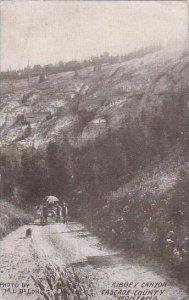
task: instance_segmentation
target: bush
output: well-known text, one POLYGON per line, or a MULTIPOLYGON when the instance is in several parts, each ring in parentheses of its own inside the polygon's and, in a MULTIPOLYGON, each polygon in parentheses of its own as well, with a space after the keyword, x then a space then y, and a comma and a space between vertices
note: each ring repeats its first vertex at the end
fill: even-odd
POLYGON ((31 215, 27 214, 23 211, 12 204, 3 200, 0 200, 0 238, 1 238, 7 234, 12 230, 22 225, 27 224, 33 221, 33 217, 31 215))

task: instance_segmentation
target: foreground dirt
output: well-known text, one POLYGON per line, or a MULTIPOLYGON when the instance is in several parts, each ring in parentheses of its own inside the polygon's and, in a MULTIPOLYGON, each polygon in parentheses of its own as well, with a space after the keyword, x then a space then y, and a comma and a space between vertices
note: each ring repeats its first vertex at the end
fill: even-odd
POLYGON ((32 238, 25 239, 25 233, 28 226, 23 226, 10 234, 0 242, 0 299, 4 300, 15 299, 87 299, 107 299, 140 300, 183 300, 189 299, 189 295, 184 292, 183 288, 172 282, 169 279, 159 275, 151 269, 142 266, 130 261, 120 252, 115 252, 102 245, 96 237, 95 237, 80 224, 73 222, 66 224, 52 224, 41 226, 37 223, 29 226, 32 230, 32 238), (60 278, 60 271, 63 279, 66 283, 69 291, 63 298, 55 295, 54 288, 49 282, 52 278, 56 284, 60 278), (73 282, 77 280, 77 286, 73 282))

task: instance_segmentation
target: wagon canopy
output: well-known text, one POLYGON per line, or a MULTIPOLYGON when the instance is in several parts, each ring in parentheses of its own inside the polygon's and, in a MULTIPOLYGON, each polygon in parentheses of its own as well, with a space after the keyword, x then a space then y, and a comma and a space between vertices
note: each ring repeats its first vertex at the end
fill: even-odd
POLYGON ((48 196, 47 198, 47 202, 50 203, 60 202, 59 201, 59 199, 57 197, 53 196, 48 196))

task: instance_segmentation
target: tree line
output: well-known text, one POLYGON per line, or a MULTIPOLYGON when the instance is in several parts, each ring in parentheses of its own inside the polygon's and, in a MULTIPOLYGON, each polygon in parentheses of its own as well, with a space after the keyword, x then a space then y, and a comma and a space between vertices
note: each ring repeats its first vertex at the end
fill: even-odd
POLYGON ((151 45, 153 46, 146 47, 129 53, 125 55, 117 55, 113 56, 106 52, 99 56, 93 56, 88 59, 81 61, 73 60, 66 62, 60 61, 55 64, 47 64, 43 66, 39 64, 35 65, 32 67, 28 65, 28 66, 21 70, 12 70, 4 71, 0 72, 0 79, 19 79, 43 75, 55 74, 57 73, 73 71, 78 71, 83 68, 91 66, 98 67, 104 64, 113 64, 133 59, 138 57, 142 57, 149 53, 155 52, 161 49, 161 45, 151 45))

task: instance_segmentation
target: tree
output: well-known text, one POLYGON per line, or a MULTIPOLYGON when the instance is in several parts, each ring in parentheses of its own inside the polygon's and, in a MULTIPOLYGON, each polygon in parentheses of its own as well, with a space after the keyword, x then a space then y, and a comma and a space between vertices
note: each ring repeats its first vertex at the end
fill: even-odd
POLYGON ((64 71, 65 63, 61 61, 59 61, 57 65, 58 71, 63 72, 64 71))
POLYGON ((48 64, 44 66, 45 72, 49 74, 53 73, 55 69, 56 68, 52 65, 54 64, 48 64))
POLYGON ((34 65, 33 70, 34 73, 40 74, 41 73, 43 69, 41 65, 34 65))
POLYGON ((109 62, 110 54, 108 52, 104 52, 100 57, 102 62, 104 63, 108 63, 109 62))
POLYGON ((77 61, 75 60, 74 60, 67 62, 65 65, 65 71, 77 71, 81 68, 81 64, 77 61))
POLYGON ((90 59, 90 61, 91 61, 93 65, 97 65, 98 64, 100 60, 99 57, 94 57, 93 55, 90 59))

